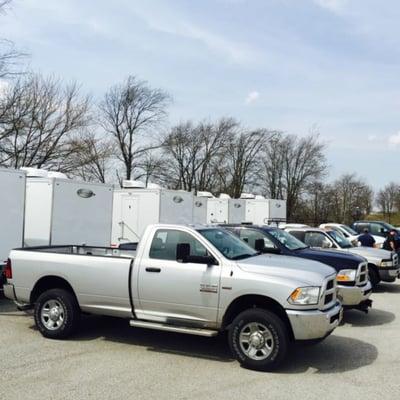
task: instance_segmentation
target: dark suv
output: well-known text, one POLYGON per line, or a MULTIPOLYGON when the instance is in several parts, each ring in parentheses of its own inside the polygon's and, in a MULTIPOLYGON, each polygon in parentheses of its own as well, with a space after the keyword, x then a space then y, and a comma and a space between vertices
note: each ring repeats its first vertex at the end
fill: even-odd
POLYGON ((310 248, 302 242, 287 232, 277 228, 266 226, 262 226, 239 224, 229 224, 227 225, 221 225, 238 236, 252 247, 264 253, 279 254, 283 256, 293 256, 318 261, 334 268, 337 272, 338 295, 342 300, 343 306, 349 308, 356 308, 366 311, 372 302, 369 298, 373 287, 368 279, 368 269, 366 260, 358 255, 332 250, 318 249, 310 248))
POLYGON ((353 230, 360 234, 366 229, 368 229, 369 233, 377 236, 386 237, 390 230, 395 230, 400 236, 400 231, 391 225, 383 221, 356 221, 351 226, 353 230))

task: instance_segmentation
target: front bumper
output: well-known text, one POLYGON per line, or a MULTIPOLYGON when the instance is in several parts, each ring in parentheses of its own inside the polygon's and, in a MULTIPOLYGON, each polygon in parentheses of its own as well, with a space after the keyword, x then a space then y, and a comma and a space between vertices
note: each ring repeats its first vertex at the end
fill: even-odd
POLYGON ((338 295, 344 307, 356 307, 361 304, 368 300, 371 295, 372 291, 372 286, 370 280, 363 286, 346 286, 338 285, 338 295))
POLYGON ((323 311, 319 310, 307 310, 303 311, 299 310, 288 310, 286 311, 291 324, 295 340, 307 340, 323 338, 327 336, 338 326, 341 321, 343 311, 341 303, 337 302, 332 308, 323 311))
POLYGON ((400 277, 400 268, 398 265, 397 267, 389 268, 380 268, 378 269, 379 273, 379 276, 382 281, 391 282, 395 281, 397 279, 396 278, 400 277))

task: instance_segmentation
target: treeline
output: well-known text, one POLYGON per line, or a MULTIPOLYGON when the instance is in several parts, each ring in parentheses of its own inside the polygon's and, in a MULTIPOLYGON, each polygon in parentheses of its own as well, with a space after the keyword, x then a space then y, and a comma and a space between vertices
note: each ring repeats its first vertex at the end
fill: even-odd
MULTIPOLYGON (((183 121, 172 127, 168 127, 168 108, 172 100, 168 93, 132 76, 110 88, 99 101, 83 93, 77 83, 66 83, 61 80, 31 72, 21 74, 15 66, 22 56, 11 43, 3 40, 0 44, 0 77, 6 83, 0 93, 0 166, 13 168, 28 167, 46 168, 63 172, 70 176, 91 181, 121 183, 122 179, 137 179, 159 183, 165 187, 190 191, 209 191, 215 194, 225 193, 238 198, 242 192, 255 192, 268 197, 287 200, 289 220, 316 224, 327 221, 348 222, 372 211, 373 191, 365 182, 350 173, 331 183, 325 183, 329 171, 325 154, 326 146, 314 129, 305 137, 265 128, 250 129, 231 116, 213 120, 183 121)), ((388 206, 386 190, 378 194, 378 204, 385 204, 385 210, 392 210, 394 206, 388 206)), ((0 10, 8 1, 0 1, 0 10)))

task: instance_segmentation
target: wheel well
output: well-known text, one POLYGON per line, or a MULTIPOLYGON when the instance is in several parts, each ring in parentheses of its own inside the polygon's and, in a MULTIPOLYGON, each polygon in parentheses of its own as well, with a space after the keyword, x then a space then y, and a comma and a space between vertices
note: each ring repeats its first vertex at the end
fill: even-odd
POLYGON ((57 276, 47 276, 43 277, 37 281, 31 293, 30 300, 31 304, 35 303, 39 296, 46 291, 51 289, 60 288, 70 292, 77 298, 72 287, 65 279, 57 276))
POLYGON ((278 302, 266 296, 258 295, 244 295, 234 300, 229 306, 223 318, 222 329, 227 329, 237 315, 243 311, 247 310, 251 308, 259 308, 271 311, 281 318, 284 323, 288 329, 289 337, 294 340, 294 336, 290 322, 284 309, 278 302))

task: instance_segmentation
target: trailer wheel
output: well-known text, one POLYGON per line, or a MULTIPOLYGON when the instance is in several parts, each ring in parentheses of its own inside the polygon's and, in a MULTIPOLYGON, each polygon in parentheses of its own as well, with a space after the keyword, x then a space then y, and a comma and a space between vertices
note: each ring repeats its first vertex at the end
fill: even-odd
POLYGON ((63 289, 51 289, 41 294, 37 300, 34 310, 34 315, 36 326, 44 337, 55 339, 64 339, 71 335, 79 323, 80 315, 80 311, 79 306, 73 294, 63 289))
POLYGON ((229 330, 229 344, 232 352, 238 361, 245 367, 258 370, 271 371, 277 368, 285 360, 289 346, 289 340, 286 326, 278 316, 271 312, 262 309, 254 308, 245 311, 239 314, 233 321, 229 330))
POLYGON ((373 266, 369 265, 368 267, 368 271, 369 279, 373 288, 376 288, 380 281, 379 273, 376 270, 373 266))

